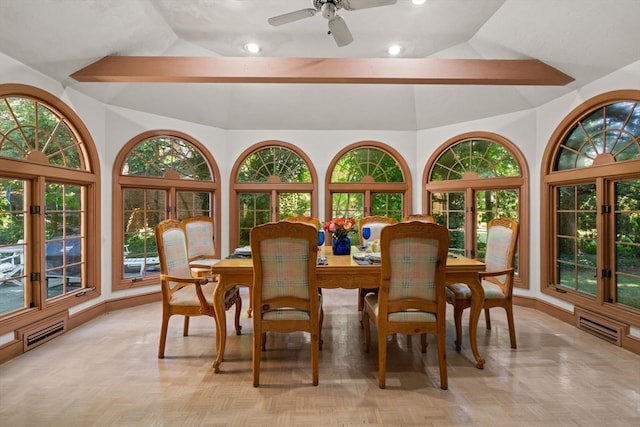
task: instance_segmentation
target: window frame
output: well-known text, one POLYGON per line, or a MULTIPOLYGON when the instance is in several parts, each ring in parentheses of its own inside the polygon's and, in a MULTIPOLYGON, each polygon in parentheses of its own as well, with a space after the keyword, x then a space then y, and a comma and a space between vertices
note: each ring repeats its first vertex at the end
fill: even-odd
MULTIPOLYGON (((158 274, 146 274, 134 277, 124 277, 124 264, 117 260, 122 260, 125 256, 123 229, 124 189, 162 190, 166 192, 165 205, 176 199, 176 194, 181 191, 198 191, 212 193, 210 211, 211 215, 214 219, 214 230, 216 238, 221 235, 221 220, 219 207, 221 202, 220 181, 220 173, 216 162, 209 150, 200 142, 188 134, 175 130, 158 129, 143 132, 130 139, 120 150, 114 162, 113 173, 112 227, 113 231, 112 249, 112 290, 121 290, 158 284, 158 274), (124 163, 133 150, 142 142, 156 137, 167 137, 180 139, 194 146, 202 155, 207 162, 212 174, 211 181, 204 181, 181 179, 177 173, 171 172, 161 177, 126 175, 121 174, 124 163)), ((175 204, 170 212, 166 212, 166 218, 176 218, 177 214, 175 204)), ((221 246, 219 237, 214 242, 216 253, 220 253, 221 246)))
POLYGON ((596 219, 597 245, 601 249, 597 255, 597 271, 610 266, 614 258, 615 241, 610 235, 615 229, 615 217, 611 214, 606 218, 599 208, 609 203, 611 196, 613 183, 624 179, 640 179, 640 159, 608 163, 595 163, 590 166, 576 169, 555 170, 555 162, 565 140, 576 124, 597 110, 611 104, 629 101, 640 103, 640 90, 616 90, 597 95, 581 103, 563 118, 550 137, 543 156, 541 166, 541 255, 541 293, 548 295, 574 305, 640 328, 640 311, 606 301, 605 296, 615 284, 598 274, 597 288, 595 297, 555 285, 553 281, 555 264, 558 255, 554 240, 557 233, 555 189, 563 185, 574 185, 586 183, 596 183, 596 203, 598 214, 596 219))
MULTIPOLYGON (((529 267, 530 263, 529 248, 529 222, 530 200, 529 191, 530 181, 527 161, 518 147, 505 137, 491 132, 475 131, 461 134, 448 139, 431 154, 423 170, 422 182, 423 188, 422 207, 423 213, 431 215, 431 198, 433 193, 446 192, 465 192, 465 200, 475 199, 474 195, 481 191, 493 191, 517 189, 519 193, 518 213, 519 235, 516 251, 518 255, 518 271, 514 278, 514 287, 525 289, 529 289, 529 267), (458 180, 440 181, 429 182, 431 172, 441 155, 455 145, 466 140, 487 140, 500 145, 512 155, 520 169, 520 177, 495 177, 491 178, 467 177, 458 180)), ((465 247, 475 246, 477 231, 476 212, 466 211, 465 216, 465 247)), ((464 206, 467 211, 468 206, 464 206)))
POLYGON ((45 164, 46 158, 15 159, 6 157, 0 157, 0 170, 7 171, 3 176, 27 181, 29 196, 24 200, 27 207, 33 205, 40 206, 40 213, 29 213, 24 221, 26 225, 25 240, 27 242, 24 265, 26 279, 25 291, 29 297, 33 306, 17 310, 0 317, 0 334, 11 332, 15 330, 99 297, 101 293, 100 172, 99 156, 90 132, 73 109, 56 96, 39 88, 20 84, 0 84, 0 97, 16 97, 29 99, 43 105, 58 115, 73 133, 79 143, 78 150, 80 169, 45 164), (45 187, 47 183, 66 184, 83 187, 86 193, 82 204, 85 239, 82 258, 85 262, 84 280, 81 287, 64 295, 47 299, 45 274, 45 187), (32 272, 40 273, 40 280, 29 280, 32 272))
POLYGON ((230 173, 229 220, 229 252, 232 253, 240 245, 239 198, 240 193, 261 193, 269 195, 272 207, 277 207, 270 212, 271 221, 277 221, 279 217, 279 199, 278 195, 282 193, 310 193, 311 205, 310 217, 318 217, 318 181, 316 169, 309 156, 302 150, 294 144, 279 140, 266 140, 257 143, 244 150, 237 158, 230 173), (305 183, 278 182, 277 177, 272 174, 272 178, 265 182, 238 182, 237 178, 241 167, 249 156, 259 151, 270 147, 283 148, 291 151, 300 157, 305 163, 309 171, 311 182, 305 183))
POLYGON ((339 151, 330 161, 325 177, 325 221, 331 221, 333 214, 333 193, 359 193, 363 195, 362 217, 371 215, 374 194, 389 193, 399 193, 403 195, 402 210, 399 221, 405 216, 412 213, 412 177, 410 169, 403 156, 392 147, 382 142, 370 140, 364 140, 350 144, 339 151), (384 152, 395 160, 402 172, 404 178, 404 182, 376 182, 367 176, 359 182, 331 183, 332 176, 338 162, 348 153, 358 148, 374 148, 384 152))

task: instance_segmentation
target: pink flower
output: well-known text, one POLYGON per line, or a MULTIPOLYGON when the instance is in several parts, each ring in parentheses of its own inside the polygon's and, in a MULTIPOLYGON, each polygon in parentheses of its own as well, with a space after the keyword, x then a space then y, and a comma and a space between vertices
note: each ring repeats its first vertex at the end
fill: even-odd
POLYGON ((324 225, 324 230, 333 233, 334 238, 343 238, 348 236, 349 232, 354 231, 355 221, 353 218, 337 217, 332 219, 324 225))

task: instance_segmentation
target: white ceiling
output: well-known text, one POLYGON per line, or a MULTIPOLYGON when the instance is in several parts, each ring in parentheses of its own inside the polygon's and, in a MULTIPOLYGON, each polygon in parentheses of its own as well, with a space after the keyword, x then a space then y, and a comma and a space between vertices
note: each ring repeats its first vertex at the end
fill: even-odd
POLYGON ((429 0, 417 7, 408 0, 398 0, 396 5, 352 11, 340 11, 356 41, 340 48, 327 33, 327 22, 320 14, 276 28, 266 23, 269 17, 312 6, 312 0, 0 0, 0 51, 70 87, 105 103, 227 129, 340 129, 413 130, 430 128, 532 108, 547 102, 640 59, 640 0, 429 0), (527 86, 288 84, 78 83, 68 75, 108 55, 199 56, 250 56, 242 48, 248 41, 258 42, 263 49, 259 56, 290 57, 387 57, 385 50, 392 42, 405 45, 401 57, 425 58, 539 59, 576 79, 563 87, 527 86))

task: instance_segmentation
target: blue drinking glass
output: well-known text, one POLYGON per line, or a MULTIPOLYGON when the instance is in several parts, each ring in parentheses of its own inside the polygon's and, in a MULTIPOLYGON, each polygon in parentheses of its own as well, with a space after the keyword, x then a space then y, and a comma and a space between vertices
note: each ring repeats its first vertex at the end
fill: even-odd
POLYGON ((318 246, 322 246, 324 244, 325 240, 325 232, 321 230, 322 231, 318 231, 318 246))
POLYGON ((370 227, 366 227, 365 225, 362 230, 362 235, 363 239, 367 240, 368 239, 371 237, 371 231, 370 227))

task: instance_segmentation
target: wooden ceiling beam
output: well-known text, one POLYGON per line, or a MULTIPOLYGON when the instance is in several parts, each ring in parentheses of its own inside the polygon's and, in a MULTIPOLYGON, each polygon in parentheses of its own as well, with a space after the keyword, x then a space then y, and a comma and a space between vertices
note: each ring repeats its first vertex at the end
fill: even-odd
POLYGON ((573 78, 538 60, 470 59, 358 58, 330 58, 198 57, 108 56, 72 74, 72 78, 80 82, 161 83, 279 83, 336 84, 411 84, 415 85, 430 84, 466 85, 529 85, 562 86, 572 82, 573 78))

